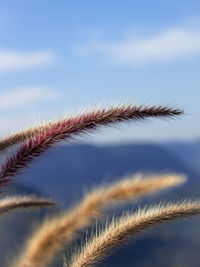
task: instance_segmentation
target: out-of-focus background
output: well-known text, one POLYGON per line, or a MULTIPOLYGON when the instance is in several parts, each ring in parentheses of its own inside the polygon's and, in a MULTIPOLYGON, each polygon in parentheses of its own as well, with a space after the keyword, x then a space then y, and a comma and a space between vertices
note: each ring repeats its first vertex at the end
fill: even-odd
MULTIPOLYGON (((175 0, 163 1, 155 0, 127 1, 105 0, 100 1, 84 0, 71 1, 3 0, 0 4, 0 116, 1 138, 24 127, 73 114, 91 107, 125 103, 167 105, 183 108, 186 115, 174 120, 148 120, 143 123, 133 123, 105 129, 79 137, 68 145, 64 143, 34 162, 24 173, 18 176, 17 181, 7 188, 6 194, 27 193, 35 193, 52 197, 61 204, 63 209, 80 199, 84 189, 97 185, 104 181, 111 181, 139 171, 151 173, 168 172, 185 173, 188 177, 188 182, 182 187, 168 191, 153 198, 146 198, 140 205, 147 202, 153 203, 163 200, 200 197, 200 74, 200 2, 196 0, 175 0)), ((196 267, 200 261, 200 219, 196 218, 177 222, 156 229, 120 250, 116 250, 101 266, 159 266, 196 267)), ((45 216, 45 211, 28 213, 18 213, 1 217, 0 224, 0 266, 7 266, 9 261, 20 249, 27 235, 35 224, 45 216)), ((63 255, 68 253, 67 246, 52 266, 62 266, 63 255)), ((132 209, 133 205, 126 207, 132 209)))

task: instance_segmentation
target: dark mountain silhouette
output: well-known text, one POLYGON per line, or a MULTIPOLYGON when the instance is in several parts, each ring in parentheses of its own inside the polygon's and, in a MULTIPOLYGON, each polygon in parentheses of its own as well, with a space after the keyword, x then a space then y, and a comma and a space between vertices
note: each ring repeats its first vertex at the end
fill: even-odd
POLYGON ((175 142, 164 144, 163 147, 164 147, 175 155, 179 158, 186 164, 191 168, 199 172, 200 174, 200 140, 196 141, 190 142, 175 142))
POLYGON ((110 181, 118 179, 125 175, 140 172, 152 173, 165 172, 170 172, 183 173, 190 177, 193 181, 197 177, 197 173, 191 168, 183 163, 178 157, 161 146, 152 144, 132 144, 128 145, 108 146, 96 147, 98 146, 84 145, 65 145, 59 146, 39 159, 38 159, 17 179, 40 189, 62 203, 66 204, 78 198, 85 188, 87 189, 106 181, 110 181))

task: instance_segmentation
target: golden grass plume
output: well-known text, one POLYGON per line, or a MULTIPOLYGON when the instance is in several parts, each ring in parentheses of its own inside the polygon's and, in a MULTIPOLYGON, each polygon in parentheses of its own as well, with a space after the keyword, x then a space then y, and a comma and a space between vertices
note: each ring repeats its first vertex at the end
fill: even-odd
POLYGON ((47 219, 41 227, 29 238, 25 247, 21 254, 11 266, 20 267, 28 267, 47 266, 52 259, 56 252, 60 250, 65 242, 71 241, 76 235, 77 231, 87 226, 92 220, 100 215, 103 208, 110 205, 110 204, 126 202, 128 200, 137 198, 164 189, 183 183, 185 180, 184 176, 169 174, 168 175, 152 176, 145 179, 141 175, 131 178, 127 178, 108 186, 99 187, 86 195, 82 202, 70 211, 51 219, 47 219))
POLYGON ((29 209, 45 207, 52 206, 56 204, 56 203, 48 199, 38 197, 31 195, 33 196, 18 196, 6 197, 0 200, 0 215, 6 213, 10 212, 17 209, 29 209))
POLYGON ((71 261, 64 266, 77 267, 92 267, 100 261, 115 247, 119 245, 124 241, 135 234, 136 234, 151 227, 164 222, 169 221, 183 217, 200 214, 200 201, 193 202, 189 201, 181 201, 183 202, 170 204, 153 206, 145 209, 139 209, 136 213, 130 214, 123 216, 118 219, 113 219, 110 225, 106 225, 105 229, 101 230, 76 253, 72 257, 71 261))

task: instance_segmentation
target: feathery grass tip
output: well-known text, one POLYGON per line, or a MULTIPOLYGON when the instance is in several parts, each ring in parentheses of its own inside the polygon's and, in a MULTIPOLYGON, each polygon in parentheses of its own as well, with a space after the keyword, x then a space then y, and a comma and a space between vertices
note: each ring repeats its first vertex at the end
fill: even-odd
POLYGON ((47 219, 41 227, 29 238, 25 247, 20 257, 16 259, 16 263, 11 266, 17 267, 25 267, 47 266, 57 252, 62 248, 63 244, 70 241, 75 237, 77 232, 90 224, 92 219, 99 217, 103 208, 116 203, 122 203, 128 200, 137 198, 173 186, 183 183, 185 180, 184 176, 173 175, 167 174, 169 175, 155 176, 151 176, 145 179, 140 175, 133 178, 127 178, 108 186, 100 187, 87 194, 81 203, 72 210, 56 217, 52 219, 47 219))
POLYGON ((10 212, 17 209, 29 209, 45 207, 54 206, 56 203, 52 201, 47 199, 34 196, 13 196, 11 197, 6 197, 2 199, 0 199, 0 215, 6 213, 10 212))
POLYGON ((106 125, 110 123, 115 123, 129 119, 134 120, 138 120, 143 119, 147 117, 164 117, 175 116, 183 114, 182 110, 175 109, 167 107, 155 106, 150 107, 140 106, 133 106, 130 105, 126 106, 112 107, 108 109, 104 109, 90 112, 80 115, 74 118, 67 118, 59 121, 51 122, 41 125, 35 127, 29 128, 6 137, 0 141, 0 153, 11 146, 35 137, 39 134, 45 132, 54 132, 60 131, 60 134, 64 134, 65 131, 71 134, 80 131, 84 131, 91 128, 94 128, 99 125, 106 125))
POLYGON ((183 114, 182 110, 175 109, 167 107, 157 106, 148 107, 142 106, 137 106, 127 105, 129 106, 113 107, 83 114, 77 117, 59 121, 49 124, 45 126, 30 130, 17 134, 18 137, 10 137, 9 141, 1 141, 2 150, 4 146, 3 144, 7 142, 11 144, 28 139, 25 143, 21 145, 17 151, 9 157, 3 165, 0 174, 0 189, 4 186, 17 174, 23 169, 35 158, 39 156, 53 145, 63 140, 71 138, 76 135, 90 130, 95 129, 99 126, 104 125, 104 126, 132 120, 141 120, 150 117, 171 117, 183 114), (27 138, 31 136, 31 139, 27 138))
POLYGON ((68 266, 73 267, 92 267, 108 255, 113 248, 119 245, 124 241, 130 237, 138 233, 151 227, 162 223, 166 221, 169 221, 183 217, 200 214, 200 202, 182 201, 184 202, 170 204, 153 206, 149 208, 139 210, 135 213, 126 215, 112 221, 110 225, 103 230, 98 233, 80 249, 80 251, 74 254, 68 266))

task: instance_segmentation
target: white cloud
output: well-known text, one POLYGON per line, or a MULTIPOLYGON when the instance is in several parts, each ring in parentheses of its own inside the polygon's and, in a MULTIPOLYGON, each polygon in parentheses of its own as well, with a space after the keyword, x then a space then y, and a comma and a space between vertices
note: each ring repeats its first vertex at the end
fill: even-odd
POLYGON ((15 51, 9 50, 0 50, 0 71, 8 71, 19 70, 36 67, 50 63, 53 60, 54 56, 53 52, 45 50, 44 51, 24 52, 15 51))
POLYGON ((78 46, 77 48, 79 52, 85 55, 88 55, 92 53, 102 55, 106 57, 104 58, 109 58, 112 62, 122 64, 140 65, 144 65, 156 62, 165 62, 174 61, 183 58, 185 58, 196 55, 200 55, 200 30, 192 29, 185 27, 180 27, 178 28, 172 28, 147 37, 130 39, 117 42, 108 41, 90 42, 78 46))
POLYGON ((41 101, 53 100, 57 97, 57 93, 55 93, 51 91, 45 87, 39 86, 27 86, 25 87, 17 88, 17 89, 5 92, 0 94, 0 109, 3 110, 20 109, 25 108, 31 105, 33 105, 41 101))

